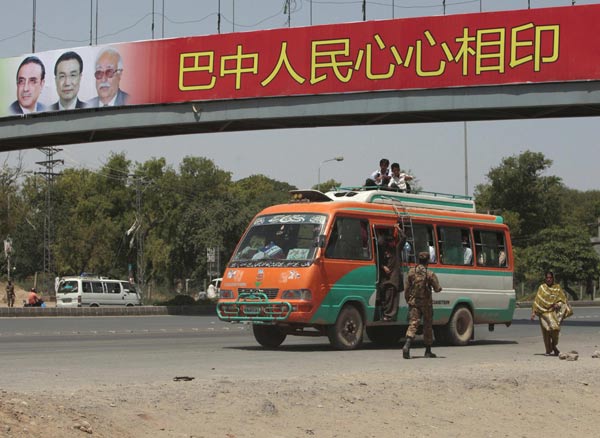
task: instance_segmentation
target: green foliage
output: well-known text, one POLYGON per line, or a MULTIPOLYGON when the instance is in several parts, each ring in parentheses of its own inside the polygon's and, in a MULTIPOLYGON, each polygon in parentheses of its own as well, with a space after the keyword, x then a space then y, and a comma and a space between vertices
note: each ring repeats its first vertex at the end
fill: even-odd
POLYGON ((504 158, 499 166, 491 169, 487 176, 489 183, 478 185, 475 194, 478 211, 502 215, 511 232, 515 259, 515 280, 526 284, 529 291, 543 280, 543 275, 546 270, 552 270, 567 290, 569 283, 588 281, 599 274, 599 260, 590 243, 590 237, 597 232, 597 219, 600 215, 600 191, 581 192, 564 187, 559 177, 542 175, 550 168, 552 161, 545 158, 543 154, 527 151, 519 155, 504 158))
MULTIPOLYGON (((136 271, 138 242, 144 242, 144 262, 145 282, 169 293, 186 281, 196 292, 207 276, 206 248, 218 247, 221 251, 221 265, 223 269, 248 224, 259 211, 268 206, 288 202, 294 186, 258 174, 233 182, 230 172, 218 168, 211 160, 201 157, 185 157, 177 168, 169 166, 164 158, 153 158, 141 163, 131 163, 123 153, 110 156, 104 166, 96 172, 85 169, 66 169, 56 181, 51 192, 55 238, 52 250, 59 275, 77 274, 84 271, 127 279, 129 264, 136 271)), ((558 178, 542 175, 552 163, 541 154, 526 152, 518 156, 506 158, 488 174, 489 183, 479 186, 476 193, 479 210, 501 213, 511 229, 515 246, 516 278, 538 283, 545 269, 550 268, 566 283, 585 280, 598 273, 598 258, 591 250, 588 237, 597 231, 597 219, 600 215, 600 191, 581 192, 563 187, 558 178)), ((44 179, 37 175, 22 176, 21 170, 4 165, 0 170, 0 230, 13 239, 12 265, 16 266, 15 277, 28 278, 43 270, 43 242, 47 187, 44 179)), ((337 186, 338 182, 331 180, 321 183, 321 191, 337 186)))
POLYGON ((587 231, 590 237, 598 235, 598 218, 600 218, 600 190, 595 190, 583 192, 566 188, 562 191, 561 198, 561 223, 565 225, 571 224, 579 227, 583 230, 587 231))
POLYGON ((600 273, 599 265, 600 259, 591 246, 587 233, 582 233, 580 228, 572 226, 554 227, 540 231, 528 246, 517 252, 518 260, 518 275, 526 280, 532 281, 537 280, 541 282, 545 271, 554 271, 556 279, 566 287, 571 283, 582 281, 595 277, 600 273))
POLYGON ((553 163, 541 153, 527 151, 519 155, 504 158, 499 166, 491 169, 487 175, 489 183, 478 185, 475 191, 476 202, 480 211, 489 211, 511 217, 514 241, 518 243, 519 239, 527 239, 543 229, 560 223, 560 217, 557 210, 559 206, 563 187, 561 179, 555 176, 544 176, 543 174, 553 163))
POLYGON ((318 190, 324 193, 331 191, 339 187, 340 187, 341 184, 337 181, 333 179, 331 179, 324 182, 323 182, 319 185, 315 185, 310 188, 313 190, 318 190))

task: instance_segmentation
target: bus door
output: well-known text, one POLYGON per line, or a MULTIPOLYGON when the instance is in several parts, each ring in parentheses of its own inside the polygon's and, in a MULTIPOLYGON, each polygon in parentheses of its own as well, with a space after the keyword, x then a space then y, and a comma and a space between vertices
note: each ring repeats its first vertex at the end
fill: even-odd
POLYGON ((323 306, 328 308, 331 313, 328 318, 330 322, 334 322, 337 315, 343 304, 350 301, 359 303, 366 307, 370 299, 374 295, 377 278, 376 266, 373 260, 371 237, 368 220, 363 218, 337 216, 332 226, 324 253, 323 274, 323 281, 328 292, 323 301, 323 306))
MULTIPOLYGON (((386 275, 383 269, 385 262, 385 248, 389 241, 393 239, 397 246, 399 243, 396 238, 394 227, 378 225, 373 225, 373 235, 376 270, 376 281, 374 285, 376 289, 376 295, 374 300, 371 300, 369 304, 374 307, 373 321, 378 321, 382 320, 383 313, 382 310, 382 301, 383 301, 381 284, 386 275)), ((398 248, 397 254, 400 254, 402 248, 398 248)))

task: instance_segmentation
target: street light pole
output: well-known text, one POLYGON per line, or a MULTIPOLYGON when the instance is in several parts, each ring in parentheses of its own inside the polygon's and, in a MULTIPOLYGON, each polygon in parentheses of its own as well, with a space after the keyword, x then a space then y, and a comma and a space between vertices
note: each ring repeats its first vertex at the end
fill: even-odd
POLYGON ((465 181, 465 196, 468 196, 468 144, 467 123, 465 120, 463 125, 464 131, 464 161, 465 181))
POLYGON ((320 164, 318 170, 318 179, 317 190, 320 191, 320 179, 321 165, 322 165, 327 162, 336 161, 343 161, 345 157, 341 156, 337 156, 323 161, 320 164))

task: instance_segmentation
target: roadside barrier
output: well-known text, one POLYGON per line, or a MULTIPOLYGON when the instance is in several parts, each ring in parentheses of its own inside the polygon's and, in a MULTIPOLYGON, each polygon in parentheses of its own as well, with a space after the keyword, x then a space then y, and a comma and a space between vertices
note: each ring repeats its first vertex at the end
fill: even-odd
POLYGON ((78 317, 85 316, 127 316, 170 315, 216 315, 216 306, 212 304, 210 305, 182 306, 143 306, 121 307, 82 307, 78 308, 36 307, 16 307, 10 308, 6 307, 0 308, 0 318, 9 317, 63 317, 74 316, 78 317))

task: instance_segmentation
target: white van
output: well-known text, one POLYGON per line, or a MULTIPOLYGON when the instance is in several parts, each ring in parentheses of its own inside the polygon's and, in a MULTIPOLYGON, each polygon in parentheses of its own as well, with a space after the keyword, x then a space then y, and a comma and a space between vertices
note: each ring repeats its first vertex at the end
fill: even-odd
POLYGON ((141 305, 141 299, 139 294, 134 285, 127 281, 111 279, 100 277, 74 276, 72 277, 64 277, 59 280, 56 296, 57 307, 88 307, 111 306, 137 306, 141 305))

